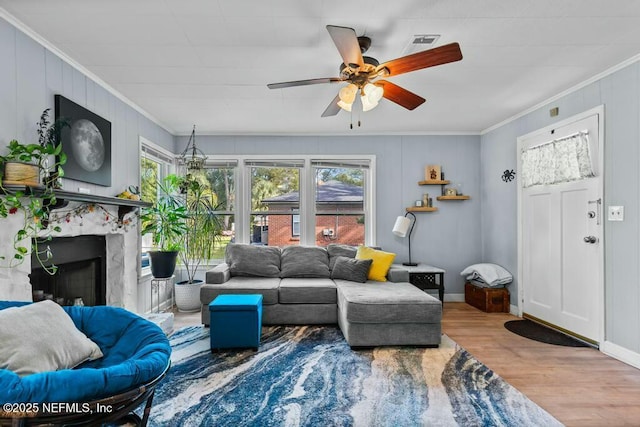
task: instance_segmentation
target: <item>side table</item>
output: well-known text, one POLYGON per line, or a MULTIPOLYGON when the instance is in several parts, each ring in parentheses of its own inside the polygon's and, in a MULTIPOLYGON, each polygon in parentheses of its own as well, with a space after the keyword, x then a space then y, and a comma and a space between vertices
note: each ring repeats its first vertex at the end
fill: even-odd
POLYGON ((439 298, 441 302, 444 302, 444 274, 446 270, 422 263, 420 263, 416 266, 406 266, 402 264, 393 264, 393 267, 407 270, 409 273, 410 283, 422 290, 431 289, 437 289, 439 298))
POLYGON ((156 289, 158 298, 157 299, 157 313, 160 313, 160 294, 161 284, 165 284, 164 285, 165 292, 168 286, 172 287, 171 288, 171 301, 170 310, 173 308, 175 299, 174 293, 173 280, 175 276, 164 278, 156 278, 154 276, 151 280, 151 301, 150 299, 151 307, 151 311, 153 314, 153 299, 154 289, 156 289))

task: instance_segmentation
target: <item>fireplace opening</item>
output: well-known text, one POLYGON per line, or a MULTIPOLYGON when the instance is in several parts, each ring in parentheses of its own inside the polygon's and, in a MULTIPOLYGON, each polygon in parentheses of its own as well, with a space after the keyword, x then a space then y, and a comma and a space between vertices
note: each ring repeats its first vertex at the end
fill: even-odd
POLYGON ((106 305, 106 241, 104 236, 90 235, 83 235, 74 237, 62 237, 38 243, 40 250, 44 249, 48 246, 51 250, 53 258, 44 265, 55 265, 59 268, 54 275, 48 274, 42 267, 36 257, 32 254, 30 281, 32 285, 34 300, 51 299, 63 305, 83 304, 89 306, 106 305))

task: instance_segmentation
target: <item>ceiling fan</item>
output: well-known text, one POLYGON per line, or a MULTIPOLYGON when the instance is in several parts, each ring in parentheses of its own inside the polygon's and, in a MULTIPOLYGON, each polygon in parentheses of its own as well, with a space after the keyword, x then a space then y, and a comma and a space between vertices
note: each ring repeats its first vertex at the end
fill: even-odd
POLYGON ((348 82, 348 85, 343 87, 322 114, 322 117, 334 116, 342 109, 351 112, 353 104, 359 100, 362 104, 362 111, 368 111, 378 105, 378 101, 383 97, 411 111, 423 103, 425 99, 401 87, 383 79, 389 77, 417 70, 461 60, 462 54, 458 43, 453 43, 402 57, 380 64, 375 58, 361 55, 371 46, 371 38, 364 36, 357 37, 354 28, 326 25, 327 29, 343 59, 340 69, 340 77, 320 78, 267 84, 270 89, 274 89, 319 84, 348 82))

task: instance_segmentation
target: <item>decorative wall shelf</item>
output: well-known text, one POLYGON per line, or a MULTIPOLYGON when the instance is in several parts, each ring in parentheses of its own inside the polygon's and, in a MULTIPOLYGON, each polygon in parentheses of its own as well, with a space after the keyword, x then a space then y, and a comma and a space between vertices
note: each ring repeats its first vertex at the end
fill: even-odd
MULTIPOLYGON (((137 208, 144 207, 151 207, 152 203, 143 201, 126 199, 115 197, 73 192, 59 189, 61 190, 53 190, 56 198, 56 204, 48 207, 51 209, 58 209, 64 207, 71 201, 109 205, 118 207, 118 217, 121 222, 126 214, 137 208)), ((37 195, 46 193, 43 187, 33 187, 21 185, 4 185, 6 192, 12 192, 20 191, 27 195, 37 195)))
POLYGON ((407 213, 408 212, 434 212, 438 210, 438 208, 436 207, 410 207, 406 208, 407 213))
POLYGON ((418 185, 445 185, 450 184, 450 181, 448 180, 426 180, 422 181, 420 181, 419 180, 418 185))
POLYGON ((436 199, 440 201, 451 200, 469 200, 470 198, 470 196, 464 195, 457 195, 455 196, 438 196, 436 199))

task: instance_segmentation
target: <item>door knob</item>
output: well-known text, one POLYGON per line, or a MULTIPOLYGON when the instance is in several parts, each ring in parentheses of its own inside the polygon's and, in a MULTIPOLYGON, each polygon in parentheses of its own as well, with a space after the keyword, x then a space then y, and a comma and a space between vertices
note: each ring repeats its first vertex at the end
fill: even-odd
POLYGON ((593 244, 596 243, 598 239, 594 236, 587 236, 583 239, 585 243, 593 244))

